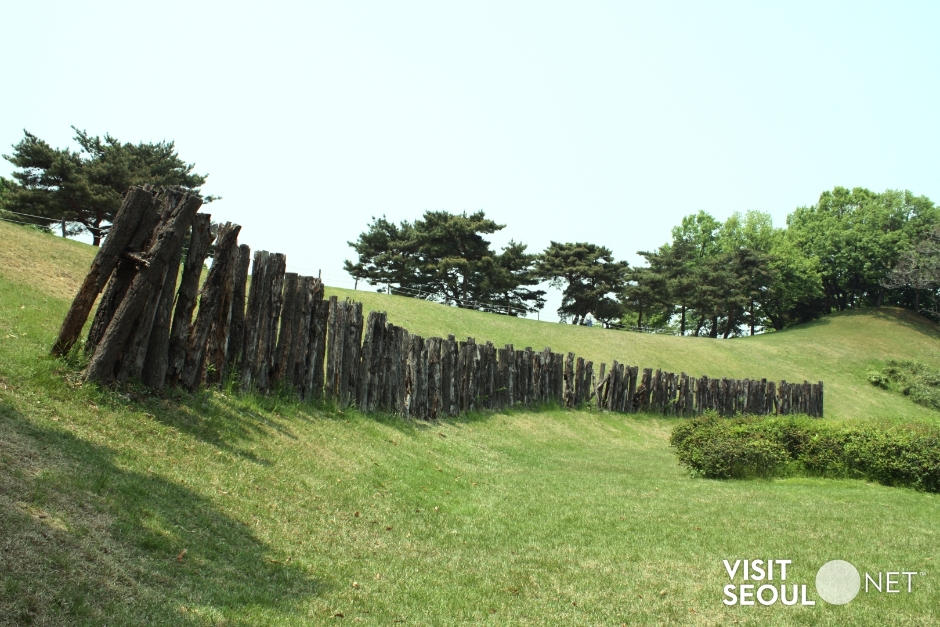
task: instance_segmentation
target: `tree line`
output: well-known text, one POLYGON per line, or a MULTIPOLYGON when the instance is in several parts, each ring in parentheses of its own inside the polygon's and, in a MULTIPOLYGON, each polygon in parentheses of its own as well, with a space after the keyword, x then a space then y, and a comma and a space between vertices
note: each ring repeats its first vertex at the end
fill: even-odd
MULTIPOLYGON (((609 248, 586 242, 551 242, 542 253, 529 252, 527 245, 513 240, 496 252, 485 237, 506 227, 486 217, 484 212, 454 214, 428 210, 420 219, 395 223, 383 218, 374 219, 351 245, 358 259, 344 262, 347 273, 380 289, 473 309, 518 316, 542 310, 546 292, 538 287, 546 283, 562 291, 561 320, 581 325, 593 320, 610 327, 635 327, 714 337, 729 337, 802 323, 834 311, 881 305, 901 305, 940 321, 940 211, 929 198, 906 191, 876 191, 838 187, 822 193, 815 205, 797 208, 782 227, 775 227, 767 212, 735 213, 723 222, 703 211, 685 217, 672 231, 670 240, 655 249, 639 252, 646 264, 634 267, 614 257, 609 248)), ((98 246, 128 187, 145 184, 178 188, 198 195, 208 176, 180 158, 173 142, 126 144, 107 134, 98 138, 73 127, 79 151, 55 148, 28 131, 6 159, 16 167, 12 180, 0 178, 0 218, 48 229, 61 228, 63 236, 87 232, 98 246)))
POLYGON ((775 227, 769 214, 759 211, 734 213, 723 223, 705 211, 687 216, 672 231, 671 240, 653 250, 639 252, 646 264, 634 267, 615 259, 607 247, 584 242, 553 242, 541 253, 529 253, 525 245, 514 241, 496 252, 483 237, 504 228, 479 211, 469 215, 428 210, 421 219, 394 224, 383 217, 374 220, 351 246, 359 259, 345 262, 346 272, 382 289, 463 307, 521 316, 543 308, 546 294, 536 286, 546 282, 562 291, 562 303, 557 312, 562 321, 583 325, 593 319, 609 327, 635 327, 717 338, 777 330, 837 311, 883 305, 898 305, 938 319, 937 299, 940 288, 940 210, 927 197, 891 190, 879 194, 863 188, 837 188, 822 193, 816 205, 798 208, 788 216, 785 227, 775 227))
MULTIPOLYGON (((79 151, 54 147, 34 134, 24 131, 24 138, 14 146, 11 154, 2 156, 17 168, 11 180, 0 177, 0 217, 5 213, 12 219, 48 230, 59 226, 63 236, 72 236, 87 232, 96 246, 100 244, 108 225, 112 222, 126 191, 132 186, 149 184, 158 187, 172 187, 199 194, 208 176, 193 172, 195 166, 180 159, 173 142, 141 143, 123 143, 108 134, 103 137, 93 136, 72 126, 79 151)), ((203 196, 203 202, 211 202, 218 197, 203 196)))

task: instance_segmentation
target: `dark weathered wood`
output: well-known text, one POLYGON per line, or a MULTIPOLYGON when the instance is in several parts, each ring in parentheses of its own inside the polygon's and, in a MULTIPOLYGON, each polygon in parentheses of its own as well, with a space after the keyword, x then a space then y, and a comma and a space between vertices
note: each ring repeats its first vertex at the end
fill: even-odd
POLYGON ((319 280, 315 277, 303 276, 300 279, 300 313, 298 317, 297 326, 293 334, 291 348, 287 357, 285 380, 297 394, 300 399, 304 398, 307 363, 307 352, 309 347, 311 327, 317 304, 323 298, 319 280))
POLYGON ((142 220, 147 216, 156 213, 158 205, 153 192, 149 187, 131 187, 125 195, 106 238, 99 248, 88 272, 66 315, 51 351, 56 355, 63 355, 68 352, 77 340, 97 297, 104 288, 142 220))
POLYGON ((419 418, 424 420, 428 419, 429 413, 428 376, 429 372, 428 361, 428 349, 426 340, 420 337, 420 352, 418 355, 418 369, 416 373, 416 377, 417 405, 415 415, 419 418))
POLYGON ((609 411, 613 411, 617 409, 616 404, 616 400, 620 385, 620 378, 621 372, 620 365, 617 360, 613 360, 610 370, 610 376, 608 382, 606 393, 606 399, 605 408, 609 411))
POLYGON ((330 309, 327 330, 328 337, 327 344, 326 373, 326 397, 338 402, 343 387, 342 382, 342 375, 343 353, 345 346, 346 302, 338 300, 337 296, 331 296, 329 300, 330 309))
POLYGON ((240 347, 243 339, 241 334, 234 335, 231 330, 232 319, 234 315, 234 303, 235 281, 239 268, 241 253, 236 239, 229 245, 230 250, 222 250, 217 246, 213 268, 221 257, 230 266, 230 270, 224 270, 223 281, 219 290, 219 310, 210 330, 206 351, 205 380, 207 385, 220 385, 227 380, 230 372, 229 345, 236 344, 240 347))
POLYGON ((468 338, 466 346, 464 369, 464 373, 466 384, 465 392, 466 396, 465 402, 467 411, 478 409, 480 357, 479 350, 474 338, 468 338))
POLYGON ((146 305, 152 290, 163 282, 168 261, 183 235, 185 228, 191 225, 192 219, 202 202, 198 196, 173 190, 164 193, 172 208, 166 221, 160 226, 153 245, 147 255, 149 266, 140 267, 136 276, 90 361, 85 373, 85 380, 107 383, 113 381, 115 364, 122 352, 135 323, 142 310, 146 305))
POLYGON ((184 367, 193 313, 195 308, 200 279, 209 247, 216 237, 211 231, 211 215, 197 213, 193 219, 189 247, 186 253, 171 326, 168 350, 168 364, 165 382, 169 385, 176 384, 184 367))
POLYGON ((575 354, 569 351, 565 357, 563 379, 563 407, 571 408, 575 406, 576 392, 575 354))
POLYGON ((457 370, 457 344, 454 336, 450 335, 442 342, 441 351, 441 390, 440 388, 442 411, 448 415, 456 415, 457 411, 457 399, 456 392, 455 377, 457 370))
MULTIPOLYGON (((221 327, 219 343, 223 342, 226 336, 231 307, 235 265, 237 256, 237 240, 241 226, 227 221, 219 227, 214 259, 200 292, 198 312, 189 339, 184 367, 180 377, 180 384, 191 392, 202 383, 205 373, 210 333, 214 327, 221 327)), ((213 358, 218 369, 224 366, 224 344, 215 347, 213 358)))
POLYGON ((593 361, 585 361, 584 385, 585 403, 596 402, 596 388, 597 382, 603 378, 602 373, 604 365, 602 363, 597 378, 595 378, 593 361))
POLYGON ((282 308, 273 365, 271 373, 271 385, 276 387, 291 383, 294 366, 293 359, 303 320, 305 300, 301 278, 297 273, 286 272, 284 276, 282 291, 282 308))
POLYGON ((406 329, 399 329, 399 339, 395 342, 398 346, 398 362, 397 367, 398 373, 398 377, 395 395, 396 401, 396 410, 400 415, 404 416, 408 410, 407 407, 406 383, 407 385, 406 375, 408 367, 408 357, 411 346, 411 335, 406 329))
POLYGON ((305 399, 320 398, 324 392, 324 363, 327 339, 327 325, 330 308, 330 302, 323 300, 323 285, 319 279, 314 279, 313 290, 311 297, 311 313, 307 347, 305 357, 305 370, 303 376, 303 390, 302 394, 305 399))
POLYGON ((365 330, 359 365, 359 380, 357 406, 361 411, 375 411, 382 393, 382 380, 384 372, 384 355, 386 348, 385 336, 387 320, 387 315, 383 312, 373 312, 369 313, 365 326, 365 330))
POLYGON ((341 405, 346 406, 356 401, 359 381, 359 363, 363 326, 362 302, 347 301, 346 311, 347 315, 345 340, 346 346, 343 353, 343 373, 344 387, 341 394, 341 405))
POLYGON ((231 317, 229 328, 229 335, 226 347, 226 364, 225 369, 226 373, 238 368, 241 361, 241 355, 244 344, 245 322, 245 311, 247 292, 247 281, 251 260, 251 254, 249 246, 241 243, 238 248, 234 272, 232 296, 231 317))
POLYGON ((246 314, 246 334, 247 342, 243 345, 242 368, 242 387, 264 392, 269 389, 271 382, 270 378, 274 364, 278 326, 283 300, 283 282, 286 271, 286 257, 279 253, 269 254, 265 251, 259 251, 255 256, 248 306, 246 314))
POLYGON ((431 420, 436 420, 441 417, 443 410, 443 406, 441 394, 442 383, 441 360, 441 351, 443 342, 442 338, 434 337, 427 340, 427 362, 428 366, 427 377, 427 394, 428 398, 427 413, 427 418, 431 420))
MULTIPOLYGON (((183 248, 183 238, 180 238, 174 250, 170 253, 164 273, 162 281, 155 285, 133 329, 116 366, 116 377, 119 383, 123 383, 130 379, 141 379, 143 373, 154 325, 163 300, 164 291, 169 291, 171 298, 173 293, 183 248), (169 279, 172 272, 174 277, 169 279)), ((148 241, 148 249, 151 242, 148 241)))
POLYGON ((181 255, 174 253, 168 266, 148 344, 141 378, 144 385, 155 390, 164 389, 169 362, 169 337, 172 320, 172 312, 176 294, 176 289, 181 261, 181 255))
POLYGON ((89 356, 94 352, 137 273, 138 267, 149 263, 142 255, 152 246, 155 229, 168 209, 162 199, 154 198, 152 207, 144 213, 127 243, 100 299, 85 344, 85 351, 89 356))
POLYGON ((506 387, 504 407, 509 408, 513 408, 518 401, 517 380, 518 382, 517 369, 517 352, 512 344, 505 345, 506 357, 506 379, 505 383, 506 387))

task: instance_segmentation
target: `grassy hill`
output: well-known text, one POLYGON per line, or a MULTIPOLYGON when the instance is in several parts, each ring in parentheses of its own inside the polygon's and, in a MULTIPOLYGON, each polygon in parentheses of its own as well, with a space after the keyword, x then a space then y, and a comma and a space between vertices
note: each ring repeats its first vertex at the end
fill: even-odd
MULTIPOLYGON (((846 480, 798 479, 730 483, 692 479, 677 465, 666 441, 675 419, 560 410, 479 414, 429 425, 311 404, 213 391, 156 397, 135 389, 109 391, 76 384, 80 361, 63 362, 45 356, 68 304, 94 252, 90 247, 0 223, 0 602, 0 624, 281 625, 314 624, 573 624, 930 625, 940 598, 937 516, 940 496, 846 480), (846 559, 863 571, 917 571, 912 594, 864 594, 847 605, 725 607, 721 588, 729 582, 722 559, 793 559, 787 583, 806 583, 813 599, 815 570, 831 559, 846 559)), ((869 363, 912 356, 940 366, 938 330, 920 318, 894 310, 835 316, 781 333, 729 341, 653 336, 511 319, 366 292, 330 291, 388 311, 391 320, 426 336, 451 334, 573 352, 598 361, 611 359, 699 374, 825 380, 828 414, 839 419, 936 420, 936 414, 867 384, 863 374, 869 363)))

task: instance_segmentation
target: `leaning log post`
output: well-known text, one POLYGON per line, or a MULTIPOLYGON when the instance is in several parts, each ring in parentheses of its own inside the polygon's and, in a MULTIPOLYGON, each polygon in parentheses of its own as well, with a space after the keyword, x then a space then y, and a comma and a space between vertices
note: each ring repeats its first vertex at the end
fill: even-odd
POLYGON ((149 340, 141 376, 143 384, 152 390, 160 390, 164 388, 169 362, 169 337, 172 320, 172 311, 176 294, 176 289, 181 261, 180 256, 174 254, 168 267, 149 340))
MULTIPOLYGON (((200 292, 199 309, 188 343, 185 363, 180 379, 182 385, 191 392, 203 381, 206 365, 208 344, 211 330, 216 326, 227 326, 230 313, 232 289, 237 248, 237 239, 241 226, 227 222, 219 227, 215 257, 200 292)), ((220 361, 215 365, 220 368, 224 359, 224 346, 216 348, 216 354, 212 357, 220 361)))
POLYGON ((166 193, 166 201, 172 208, 167 219, 157 233, 154 244, 145 257, 149 265, 141 267, 90 361, 85 373, 85 380, 109 383, 114 379, 114 366, 126 343, 135 323, 157 282, 162 283, 169 257, 177 247, 185 229, 191 225, 193 217, 202 203, 202 199, 195 195, 171 190, 166 193))
POLYGON ((122 384, 130 378, 138 379, 142 377, 150 343, 158 313, 164 300, 164 293, 168 292, 171 299, 174 290, 183 247, 183 238, 180 238, 174 250, 170 253, 162 280, 155 284, 127 342, 117 365, 117 381, 122 384))
POLYGON ((154 192, 148 187, 131 187, 125 195, 107 236, 99 248, 88 272, 66 315, 52 349, 52 354, 59 356, 66 354, 77 340, 97 297, 104 288, 144 216, 157 213, 157 203, 154 192))
POLYGON ((211 217, 207 214, 196 214, 192 223, 189 248, 186 254, 171 326, 168 350, 168 362, 166 378, 167 385, 175 385, 183 370, 194 308, 200 280, 209 247, 215 238, 211 231, 211 217))

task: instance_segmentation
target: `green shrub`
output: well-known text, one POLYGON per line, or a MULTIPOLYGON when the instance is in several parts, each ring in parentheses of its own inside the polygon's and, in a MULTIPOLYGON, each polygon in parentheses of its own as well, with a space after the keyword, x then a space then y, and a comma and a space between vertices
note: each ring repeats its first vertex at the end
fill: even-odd
POLYGON ((680 462, 696 476, 720 479, 767 477, 795 474, 819 476, 862 478, 888 485, 909 487, 930 492, 940 492, 940 427, 923 424, 897 426, 877 424, 850 426, 827 423, 801 416, 720 418, 715 415, 705 415, 680 424, 673 430, 670 441, 680 462))
POLYGON ((917 403, 940 411, 940 371, 916 360, 891 360, 887 361, 884 367, 879 371, 873 368, 868 370, 867 379, 874 385, 887 388, 893 383, 901 393, 909 397, 917 403))

